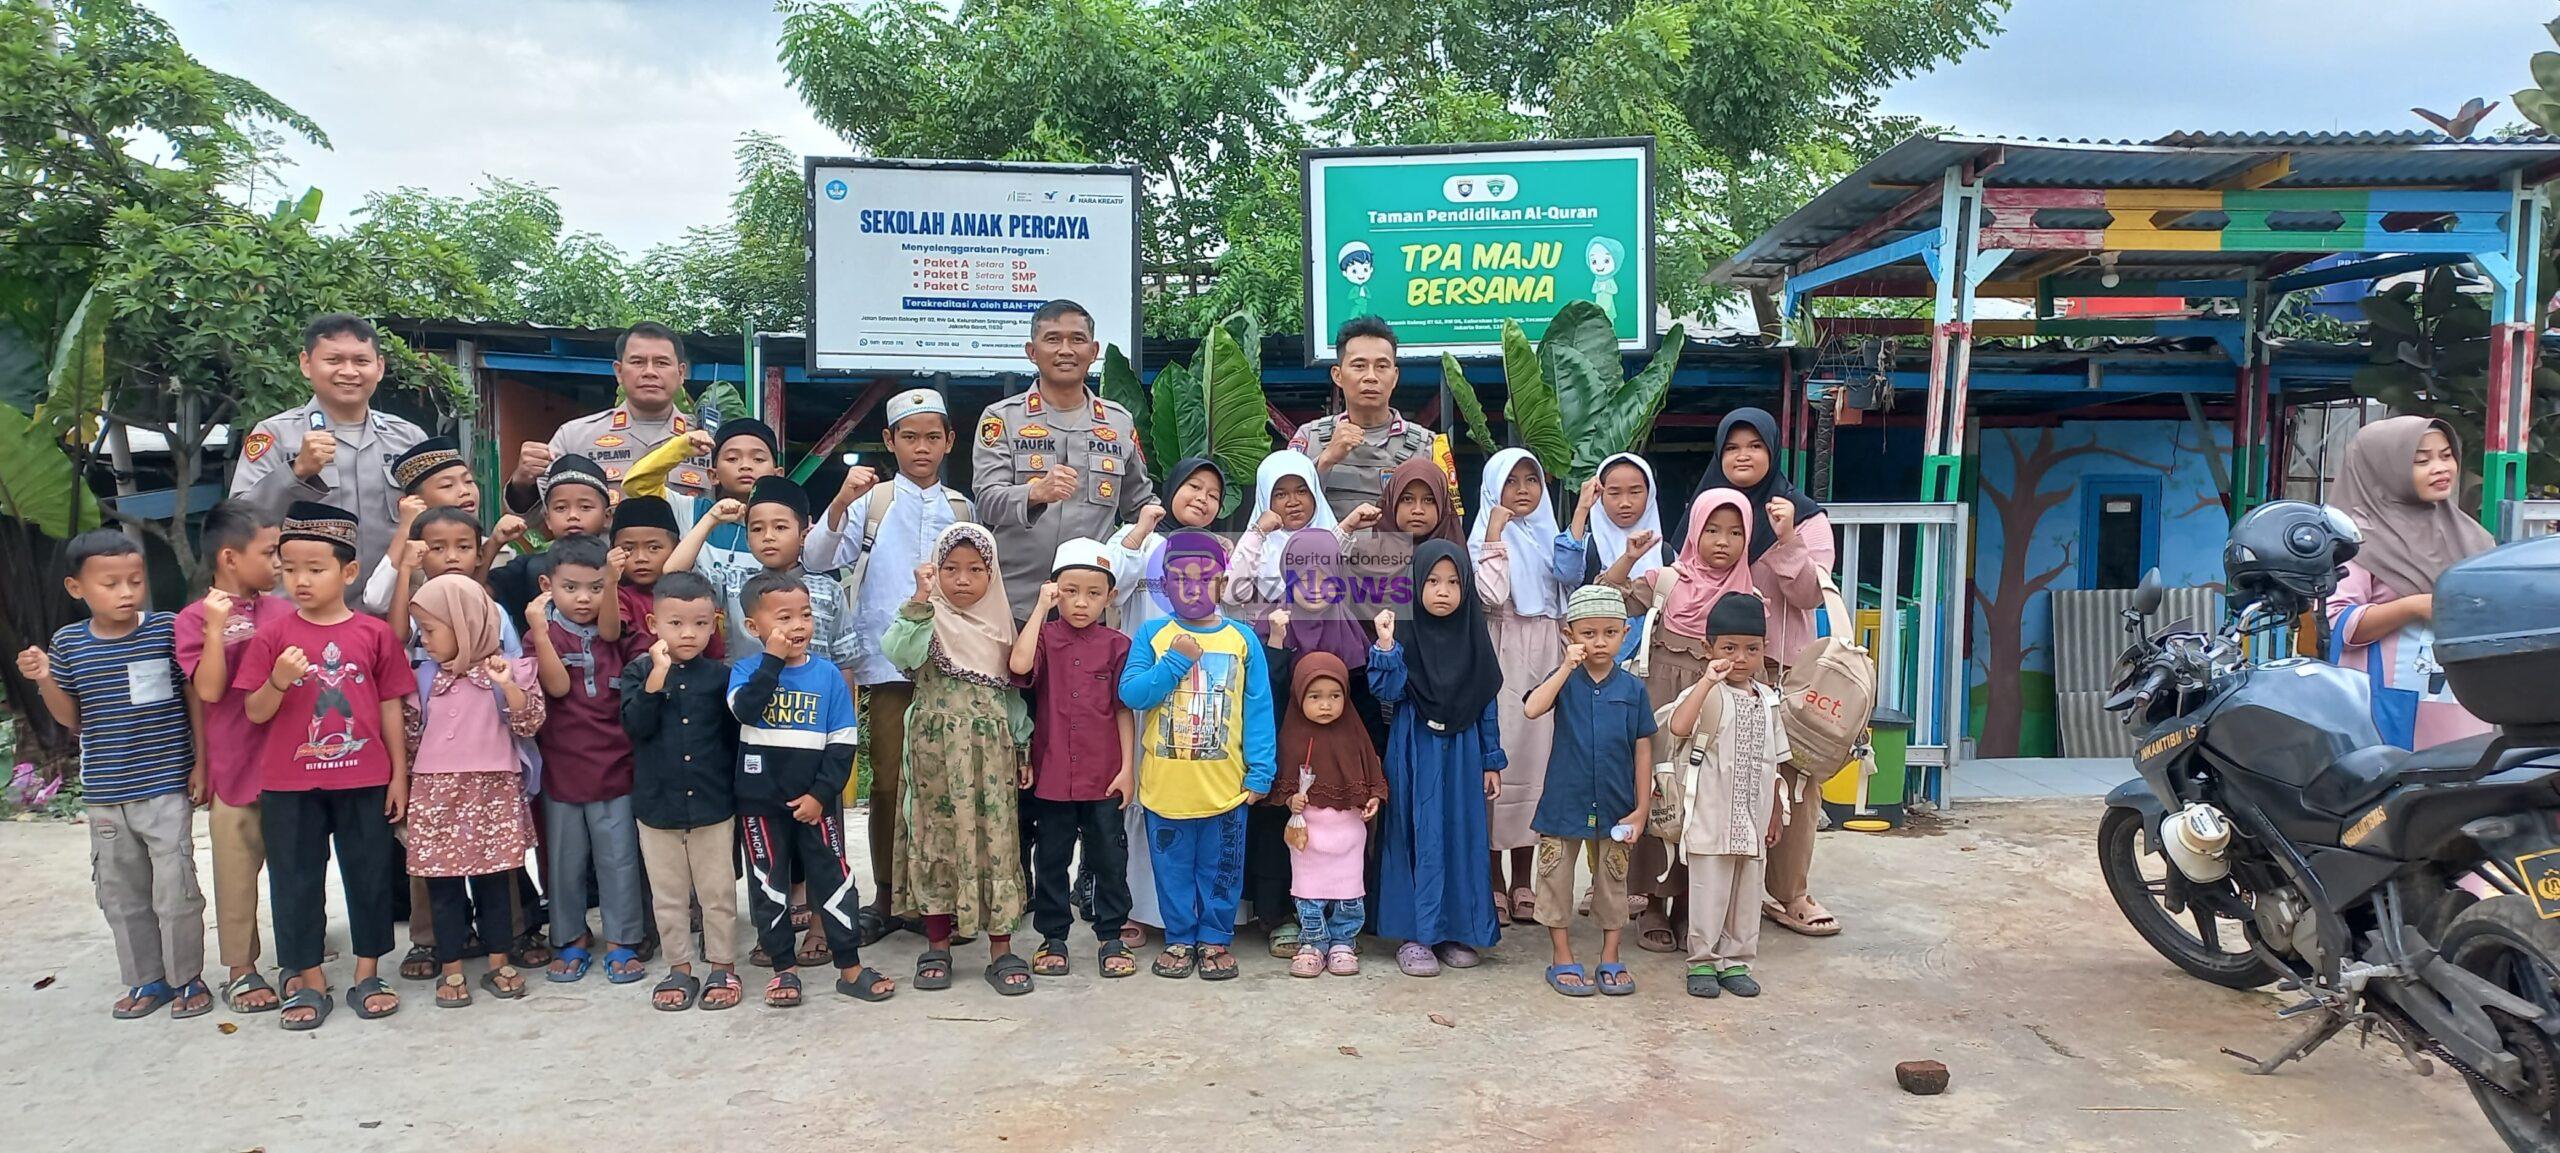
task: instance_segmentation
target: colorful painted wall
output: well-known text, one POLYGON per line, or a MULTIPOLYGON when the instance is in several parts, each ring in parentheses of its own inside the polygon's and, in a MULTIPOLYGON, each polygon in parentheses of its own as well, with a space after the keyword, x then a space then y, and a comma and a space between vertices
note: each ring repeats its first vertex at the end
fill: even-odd
POLYGON ((2044 756, 2056 753, 2050 592, 2082 588, 2089 483, 2157 483, 2155 561, 2169 587, 2219 583, 2220 553, 2228 525, 2208 454, 2228 454, 2229 428, 2215 424, 2207 433, 2181 421, 2069 422, 2053 428, 1990 428, 1980 434, 1970 641, 1970 731, 1979 756, 2044 756))

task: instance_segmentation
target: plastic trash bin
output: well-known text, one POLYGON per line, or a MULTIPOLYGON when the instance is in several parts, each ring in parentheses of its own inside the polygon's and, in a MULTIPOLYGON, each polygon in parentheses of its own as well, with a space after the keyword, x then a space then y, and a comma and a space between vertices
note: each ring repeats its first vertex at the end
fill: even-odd
POLYGON ((1878 707, 1869 722, 1875 770, 1871 776, 1862 776, 1855 768, 1840 773, 1822 787, 1822 799, 1835 827, 1857 819, 1881 819, 1897 827, 1902 821, 1907 788, 1907 751, 1914 724, 1913 718, 1897 709, 1878 707))

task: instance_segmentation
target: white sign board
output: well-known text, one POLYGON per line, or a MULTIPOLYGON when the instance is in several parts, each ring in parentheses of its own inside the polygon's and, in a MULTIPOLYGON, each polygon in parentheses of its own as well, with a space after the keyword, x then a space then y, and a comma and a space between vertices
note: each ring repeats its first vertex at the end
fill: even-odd
POLYGON ((1032 313, 1051 299, 1070 298, 1092 312, 1098 338, 1137 359, 1140 334, 1137 230, 1139 175, 1135 168, 944 161, 809 158, 806 164, 811 252, 807 369, 813 373, 1028 373, 1032 367, 1023 354, 1032 313))

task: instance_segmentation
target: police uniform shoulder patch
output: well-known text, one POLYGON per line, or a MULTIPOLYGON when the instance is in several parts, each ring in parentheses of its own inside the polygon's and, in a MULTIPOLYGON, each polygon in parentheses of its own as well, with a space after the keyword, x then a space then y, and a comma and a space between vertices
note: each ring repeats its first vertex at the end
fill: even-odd
POLYGON ((990 414, 981 421, 979 436, 983 445, 992 446, 999 444, 1005 435, 1005 422, 1002 417, 990 414))
POLYGON ((673 415, 671 429, 677 435, 681 435, 689 431, 690 423, 688 419, 681 411, 673 415))
POLYGON ((243 443, 242 450, 243 459, 247 462, 254 462, 259 460, 274 447, 275 439, 273 435, 263 430, 252 433, 243 443))
POLYGON ((612 413, 609 428, 617 431, 625 429, 629 426, 630 420, 628 409, 615 408, 612 413))

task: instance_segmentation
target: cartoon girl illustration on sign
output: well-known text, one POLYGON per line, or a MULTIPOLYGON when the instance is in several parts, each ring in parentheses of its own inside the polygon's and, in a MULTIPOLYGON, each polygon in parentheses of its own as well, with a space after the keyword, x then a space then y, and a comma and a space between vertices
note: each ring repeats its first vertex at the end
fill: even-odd
POLYGON ((1594 237, 1586 249, 1586 262, 1594 278, 1592 284, 1592 300, 1615 326, 1619 315, 1616 300, 1618 289, 1616 274, 1625 262, 1625 247, 1620 241, 1606 237, 1594 237))
POLYGON ((1350 286, 1343 315, 1344 319, 1371 314, 1367 286, 1374 274, 1374 254, 1365 242, 1354 240, 1343 245, 1337 255, 1337 266, 1343 278, 1350 286))

